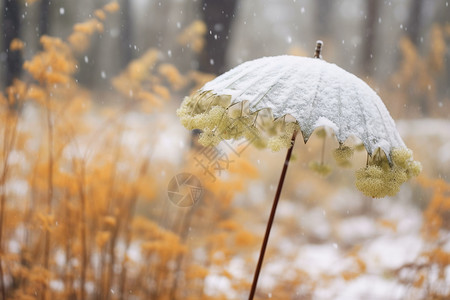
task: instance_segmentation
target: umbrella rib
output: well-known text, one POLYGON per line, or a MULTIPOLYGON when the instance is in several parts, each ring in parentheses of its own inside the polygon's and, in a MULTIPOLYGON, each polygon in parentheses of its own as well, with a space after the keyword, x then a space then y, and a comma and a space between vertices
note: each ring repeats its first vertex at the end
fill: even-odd
POLYGON ((275 78, 272 82, 272 83, 269 88, 260 98, 256 100, 254 104, 252 102, 252 107, 254 107, 260 103, 268 94, 279 82, 280 79, 284 76, 290 73, 288 72, 281 72, 280 71, 281 75, 275 78))
POLYGON ((389 133, 389 131, 386 126, 384 117, 383 116, 383 115, 380 110, 377 104, 375 103, 374 102, 375 107, 376 107, 379 114, 382 120, 382 123, 386 133, 387 133, 387 137, 389 140, 389 142, 392 148, 393 142, 392 144, 392 139, 389 133))
MULTIPOLYGON (((254 68, 249 68, 249 70, 243 74, 238 78, 234 80, 222 87, 216 88, 218 87, 206 88, 207 83, 201 90, 204 91, 215 91, 216 94, 219 94, 219 90, 222 90, 227 89, 235 83, 240 80, 254 70, 254 68)), ((211 81, 212 84, 215 81, 211 81)), ((230 77, 232 77, 231 75, 230 77)))
MULTIPOLYGON (((369 133, 368 129, 367 122, 362 104, 358 93, 358 90, 356 90, 357 97, 356 97, 358 104, 359 107, 362 114, 363 122, 365 129, 364 131, 365 135, 365 139, 368 144, 367 147, 368 145, 370 149, 367 149, 370 156, 372 155, 372 147, 371 142, 369 139, 369 133)), ((364 141, 363 142, 364 144, 364 141)))
POLYGON ((276 85, 278 84, 278 80, 282 77, 281 76, 277 78, 275 83, 273 83, 265 93, 257 100, 256 100, 254 104, 251 105, 254 107, 260 103, 268 94, 275 86, 276 85))
POLYGON ((341 97, 342 89, 340 85, 338 87, 338 120, 339 126, 338 139, 340 144, 341 142, 340 138, 342 134, 342 107, 341 103, 342 103, 341 97))
MULTIPOLYGON (((291 64, 288 68, 286 72, 290 78, 291 76, 297 78, 298 78, 299 74, 297 71, 298 71, 298 64, 291 64)), ((288 97, 292 97, 294 91, 298 89, 298 86, 295 84, 291 84, 293 85, 290 85, 288 90, 283 94, 288 95, 288 97)), ((288 106, 289 98, 287 100, 286 97, 282 103, 283 107, 279 110, 286 111, 286 107, 288 106)), ((299 120, 296 119, 296 122, 300 125, 299 120)), ((299 83, 301 80, 301 78, 299 78, 298 81, 299 83)))
MULTIPOLYGON (((207 99, 204 99, 204 96, 200 96, 197 98, 195 103, 192 109, 192 111, 196 111, 195 110, 198 106, 200 101, 206 102, 211 98, 213 98, 217 96, 213 93, 212 93, 205 98, 207 99)), ((210 102, 208 105, 209 108, 210 104, 210 102)), ((200 93, 203 94, 203 93, 204 92, 200 93)), ((206 93, 205 94, 206 96, 206 93)))
MULTIPOLYGON (((227 83, 227 85, 222 89, 228 89, 230 86, 239 81, 244 77, 248 75, 248 74, 252 72, 259 67, 258 65, 254 65, 253 68, 250 68, 241 76, 229 83, 227 83)), ((269 65, 271 64, 267 64, 266 67, 269 65)))
MULTIPOLYGON (((314 97, 311 104, 309 113, 308 122, 310 124, 312 120, 312 116, 317 98, 318 93, 320 84, 322 79, 322 76, 324 71, 324 67, 322 65, 320 68, 319 79, 316 86, 315 90, 314 97)), ((312 129, 310 133, 309 131, 308 134, 309 136, 315 128, 312 128, 314 125, 311 125, 311 129, 312 129)))

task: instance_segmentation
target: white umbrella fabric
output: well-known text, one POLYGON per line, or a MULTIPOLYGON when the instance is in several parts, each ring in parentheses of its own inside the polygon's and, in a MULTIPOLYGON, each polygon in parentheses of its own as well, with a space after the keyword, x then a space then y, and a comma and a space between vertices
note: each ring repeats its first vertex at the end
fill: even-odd
POLYGON ((306 143, 316 127, 325 126, 332 128, 339 142, 344 143, 348 137, 353 135, 361 139, 370 155, 379 147, 388 155, 393 147, 405 147, 395 127, 394 122, 379 96, 363 81, 354 75, 333 64, 319 59, 284 55, 286 56, 265 57, 244 63, 226 73, 207 83, 194 97, 201 97, 210 93, 217 95, 229 95, 230 106, 247 100, 250 115, 262 109, 270 109, 274 118, 280 118, 290 114, 298 123, 306 143))

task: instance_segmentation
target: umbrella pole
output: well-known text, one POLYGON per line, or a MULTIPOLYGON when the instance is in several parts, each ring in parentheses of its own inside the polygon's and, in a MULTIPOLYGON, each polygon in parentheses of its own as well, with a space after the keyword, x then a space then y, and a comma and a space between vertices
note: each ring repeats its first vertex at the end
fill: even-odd
POLYGON ((291 141, 291 147, 288 149, 283 167, 274 199, 271 211, 267 225, 266 229, 265 234, 261 248, 259 257, 253 280, 249 297, 249 300, 253 300, 256 290, 256 288, 263 261, 271 229, 274 219, 277 207, 281 193, 290 159, 294 145, 297 132, 294 132, 291 141))

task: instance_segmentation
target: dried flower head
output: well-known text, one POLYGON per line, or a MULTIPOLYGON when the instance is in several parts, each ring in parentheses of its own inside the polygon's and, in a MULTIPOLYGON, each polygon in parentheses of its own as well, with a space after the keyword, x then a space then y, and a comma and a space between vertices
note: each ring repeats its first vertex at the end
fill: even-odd
POLYGON ((166 78, 172 87, 176 90, 178 90, 185 86, 185 80, 178 70, 175 66, 167 63, 163 64, 161 64, 158 69, 159 74, 166 78))
POLYGON ((103 9, 108 12, 111 13, 117 12, 120 8, 120 6, 117 1, 111 1, 111 2, 104 5, 103 9))
POLYGON ((322 128, 316 130, 315 133, 319 138, 325 138, 327 136, 327 132, 326 132, 325 128, 322 127, 322 128))
POLYGON ((411 150, 402 148, 394 148, 391 153, 392 163, 390 164, 386 156, 379 152, 372 158, 367 166, 361 169, 356 172, 356 187, 366 195, 375 198, 381 198, 387 196, 393 196, 398 193, 400 186, 410 178, 419 174, 421 170, 421 164, 418 162, 413 160, 411 150))
POLYGON ((177 114, 180 118, 182 125, 191 130, 196 129, 204 131, 200 136, 199 142, 205 146, 212 145, 217 145, 222 139, 236 139, 245 138, 259 148, 268 148, 275 152, 291 146, 291 138, 293 133, 299 130, 299 125, 295 122, 288 122, 284 118, 274 119, 272 117, 268 120, 264 119, 260 116, 261 112, 249 113, 244 104, 235 105, 229 106, 229 97, 215 96, 209 93, 204 93, 191 97, 186 97, 181 106, 177 111, 177 114))
POLYGON ((311 161, 309 164, 309 168, 319 174, 325 177, 329 175, 330 174, 332 170, 331 166, 328 165, 320 162, 315 161, 311 161))
POLYGON ((16 38, 12 40, 10 44, 10 50, 13 51, 18 51, 23 50, 24 46, 24 42, 17 38, 16 38))
POLYGON ((333 151, 333 155, 339 167, 350 167, 351 165, 351 161, 350 161, 353 155, 354 151, 353 149, 347 146, 342 146, 341 144, 338 148, 333 151))
POLYGON ((207 32, 207 27, 201 20, 196 20, 189 25, 189 26, 185 28, 182 32, 177 38, 177 40, 180 45, 187 46, 192 49, 195 53, 199 53, 203 49, 205 42, 204 37, 207 32))

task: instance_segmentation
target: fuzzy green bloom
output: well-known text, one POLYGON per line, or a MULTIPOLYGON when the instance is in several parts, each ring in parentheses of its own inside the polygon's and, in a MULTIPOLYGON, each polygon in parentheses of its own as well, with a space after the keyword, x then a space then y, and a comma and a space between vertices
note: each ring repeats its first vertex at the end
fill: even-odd
POLYGON ((218 145, 221 141, 220 137, 217 136, 214 132, 209 129, 206 129, 200 134, 198 142, 202 145, 207 146, 213 146, 218 145))
POLYGON ((412 177, 418 175, 421 170, 421 166, 419 162, 413 160, 412 155, 412 150, 400 148, 395 148, 391 150, 392 165, 389 165, 389 162, 386 156, 378 153, 375 156, 369 163, 369 165, 361 169, 356 172, 356 187, 366 195, 375 198, 381 198, 387 196, 393 196, 398 193, 402 184, 412 177))
POLYGON ((412 155, 412 151, 409 149, 393 149, 391 155, 393 163, 398 166, 404 169, 405 169, 408 180, 412 177, 418 176, 422 169, 420 162, 416 161, 413 160, 412 155))
POLYGON ((376 165, 372 165, 365 168, 361 169, 356 172, 356 187, 366 195, 375 198, 381 198, 387 195, 386 190, 386 182, 383 177, 384 176, 384 172, 382 168, 376 165))
POLYGON ((407 173, 408 179, 412 178, 413 177, 417 177, 420 173, 422 170, 422 166, 420 162, 416 161, 411 161, 409 165, 406 173, 407 173))
POLYGON ((258 148, 269 148, 274 151, 278 151, 287 148, 291 147, 291 139, 294 132, 299 130, 298 124, 294 122, 286 122, 284 118, 274 119, 260 112, 249 114, 247 109, 242 105, 235 105, 229 106, 224 97, 217 97, 208 92, 201 94, 197 94, 192 97, 186 97, 181 106, 177 111, 177 115, 180 117, 182 125, 189 129, 199 129, 203 131, 199 139, 199 143, 205 146, 215 146, 222 140, 245 138, 252 143, 258 148))
POLYGON ((328 176, 331 172, 332 170, 331 166, 315 161, 313 161, 309 163, 309 168, 311 169, 320 175, 324 176, 324 177, 328 176))
POLYGON ((351 167, 351 161, 350 161, 353 155, 354 151, 353 149, 347 146, 340 146, 340 147, 336 149, 333 151, 333 155, 339 167, 351 167))
POLYGON ((365 151, 366 149, 364 144, 362 143, 359 144, 354 147, 354 150, 359 151, 365 151))
POLYGON ((327 135, 327 133, 325 129, 324 128, 320 128, 316 130, 315 133, 319 138, 325 138, 327 135))
POLYGON ((267 147, 271 149, 272 151, 277 152, 281 150, 282 149, 289 148, 291 145, 291 136, 287 135, 288 134, 284 134, 280 136, 273 137, 268 140, 267 147))

